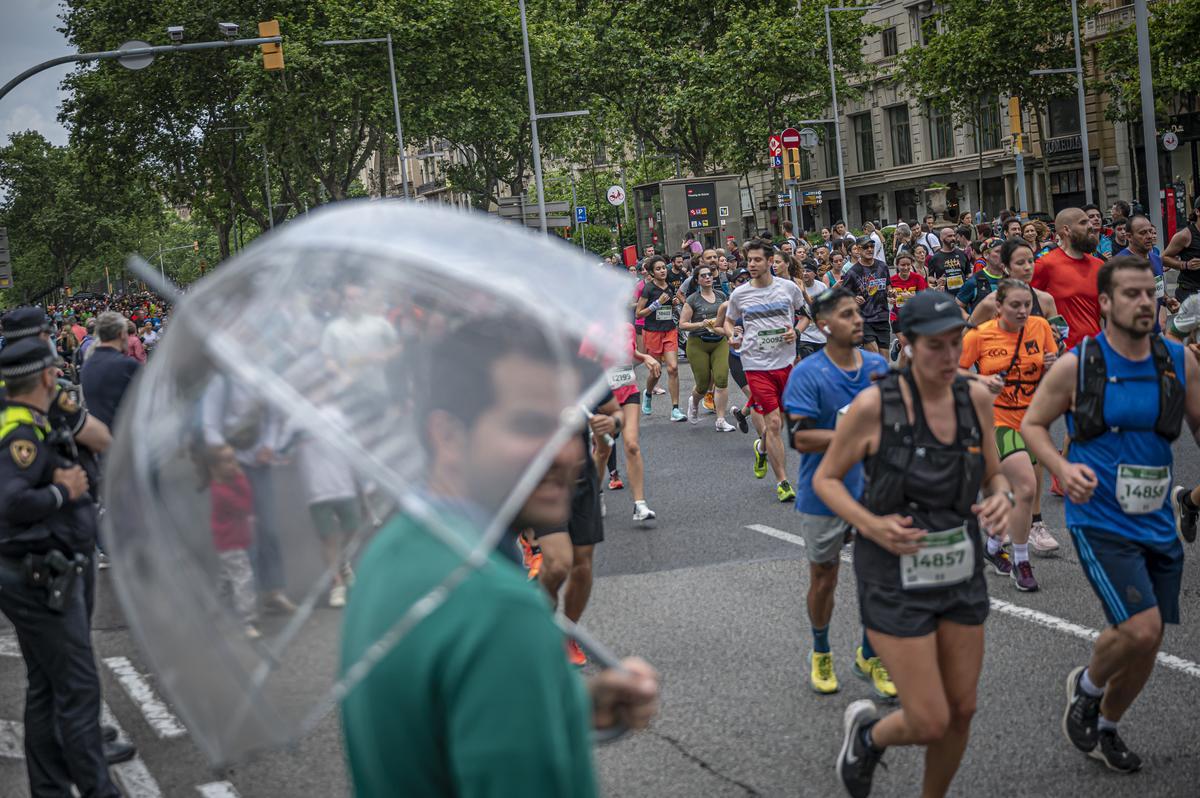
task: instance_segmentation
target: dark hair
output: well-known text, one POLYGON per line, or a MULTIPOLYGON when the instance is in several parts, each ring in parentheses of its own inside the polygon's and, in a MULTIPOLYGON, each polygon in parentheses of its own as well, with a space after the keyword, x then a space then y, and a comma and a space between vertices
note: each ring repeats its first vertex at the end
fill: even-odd
POLYGON ((1128 217, 1119 219, 1114 223, 1114 229, 1124 229, 1128 230, 1128 217))
POLYGON ((762 252, 768 260, 774 254, 775 249, 772 243, 766 240, 760 239, 754 239, 745 243, 742 248, 743 256, 753 250, 758 250, 762 252))
POLYGON ((1131 230, 1133 221, 1136 219, 1145 219, 1148 223, 1153 224, 1153 222, 1147 214, 1140 212, 1131 213, 1126 220, 1127 226, 1127 230, 1131 230))
POLYGON ((844 220, 838 219, 840 220, 836 220, 833 224, 833 228, 839 225, 845 225, 845 224, 844 220))
POLYGON ((956 234, 969 241, 975 232, 970 225, 960 225, 955 230, 956 234))
POLYGON ((31 374, 19 377, 10 377, 5 379, 6 389, 6 393, 10 396, 22 396, 28 394, 37 388, 45 368, 31 374))
POLYGON ((644 264, 644 268, 647 276, 652 278, 655 265, 660 262, 667 266, 667 259, 662 255, 658 254, 654 254, 645 259, 644 264))
POLYGON ((792 221, 786 220, 781 223, 782 230, 788 233, 793 233, 793 226, 792 221))
POLYGON ((1012 258, 1016 251, 1021 248, 1025 248, 1033 252, 1033 247, 1023 238, 1014 236, 1006 239, 1001 248, 1000 256, 1002 264, 1006 267, 1010 264, 1012 258))
POLYGON ((830 315, 840 302, 846 299, 854 300, 854 295, 845 288, 839 287, 824 293, 813 300, 811 309, 814 318, 822 318, 830 315))
POLYGON ((1094 203, 1089 203, 1082 207, 1085 214, 1089 211, 1094 210, 1100 213, 1103 218, 1103 211, 1094 203))
MULTIPOLYGON (((536 322, 516 320, 501 316, 488 323, 485 318, 465 324, 443 335, 425 347, 415 373, 429 374, 423 389, 418 392, 416 408, 424 442, 428 448, 426 433, 429 414, 440 409, 469 427, 497 400, 493 374, 481 382, 477 370, 462 367, 464 363, 479 363, 481 350, 490 353, 489 366, 508 356, 519 356, 557 368, 561 365, 554 344, 547 340, 544 330, 536 322)), ((411 372, 413 363, 405 358, 395 358, 385 367, 392 372, 411 372)), ((391 373, 395 384, 403 384, 412 374, 391 373)))
POLYGON ((1033 296, 1033 291, 1032 287, 1020 280, 1013 278, 1006 278, 999 281, 995 289, 996 299, 998 305, 1003 303, 1008 294, 1015 290, 1021 290, 1030 293, 1031 297, 1033 296))
POLYGON ((1112 204, 1114 208, 1119 209, 1125 217, 1129 217, 1132 212, 1130 204, 1123 200, 1117 200, 1112 204))
POLYGON ((1105 262, 1101 267, 1097 275, 1098 294, 1105 294, 1112 298, 1114 276, 1117 271, 1126 270, 1153 271, 1152 265, 1148 259, 1133 255, 1121 255, 1113 258, 1105 262))
POLYGON ((915 265, 916 259, 912 252, 908 251, 907 249, 903 249, 896 254, 893 261, 894 265, 898 265, 901 259, 907 259, 915 265))

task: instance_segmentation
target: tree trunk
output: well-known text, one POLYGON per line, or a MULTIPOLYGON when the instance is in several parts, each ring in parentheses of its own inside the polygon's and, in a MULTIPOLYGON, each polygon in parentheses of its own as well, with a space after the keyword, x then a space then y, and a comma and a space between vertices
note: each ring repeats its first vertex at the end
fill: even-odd
POLYGON ((980 112, 975 115, 975 137, 978 157, 977 178, 977 187, 978 205, 977 212, 981 213, 985 210, 984 205, 983 172, 983 146, 980 133, 982 121, 980 112))
POLYGON ((1045 211, 1053 219, 1055 215, 1053 203, 1053 194, 1051 186, 1049 161, 1046 149, 1047 137, 1045 124, 1040 115, 1036 111, 1030 115, 1037 120, 1042 153, 1041 160, 1041 168, 1043 176, 1044 186, 1043 200, 1045 211))

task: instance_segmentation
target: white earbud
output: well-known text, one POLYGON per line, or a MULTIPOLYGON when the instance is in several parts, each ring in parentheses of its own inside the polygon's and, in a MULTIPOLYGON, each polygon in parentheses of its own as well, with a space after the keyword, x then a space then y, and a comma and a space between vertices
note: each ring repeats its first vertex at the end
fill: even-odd
POLYGON ((913 352, 911 345, 906 345, 903 351, 906 357, 912 358, 913 352))

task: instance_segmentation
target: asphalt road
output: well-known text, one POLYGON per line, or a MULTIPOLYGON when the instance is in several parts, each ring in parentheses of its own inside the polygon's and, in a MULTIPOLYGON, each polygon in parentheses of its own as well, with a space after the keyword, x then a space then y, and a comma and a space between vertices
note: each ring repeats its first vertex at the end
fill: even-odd
MULTIPOLYGON (((669 423, 667 397, 657 397, 654 416, 643 424, 643 447, 648 463, 648 499, 660 518, 655 529, 634 528, 628 491, 608 494, 607 540, 597 550, 597 583, 584 624, 621 655, 639 654, 659 668, 663 683, 662 714, 650 730, 597 750, 596 756, 603 793, 610 796, 839 795, 833 764, 840 742, 841 714, 849 701, 870 696, 866 685, 854 679, 849 666, 859 632, 850 569, 842 570, 831 634, 841 693, 818 697, 807 689, 808 624, 804 602, 808 576, 792 507, 777 503, 770 478, 758 482, 751 474, 751 435, 716 433, 709 415, 697 426, 669 423)), ((1060 731, 1064 675, 1089 655, 1088 635, 1105 622, 1062 527, 1062 501, 1047 496, 1042 504, 1047 522, 1064 545, 1059 557, 1034 560, 1041 593, 1019 594, 1008 581, 989 576, 994 603, 972 740, 951 793, 962 796, 1195 796, 1200 778, 1200 752, 1192 710, 1200 697, 1199 571, 1190 559, 1184 575, 1183 625, 1168 629, 1163 651, 1174 658, 1157 668, 1148 688, 1123 721, 1121 733, 1147 764, 1134 776, 1113 775, 1069 746, 1060 731)), ((220 773, 209 768, 187 729, 171 727, 171 706, 129 634, 107 573, 102 574, 95 637, 107 705, 123 731, 139 746, 139 758, 115 770, 130 796, 205 796, 209 798, 344 795, 347 791, 336 716, 331 716, 291 749, 274 752, 220 773), (119 672, 136 687, 123 687, 119 672)), ((0 796, 20 798, 28 794, 17 740, 24 688, 23 665, 0 628, 0 796)), ((920 778, 921 758, 916 750, 892 750, 877 778, 875 796, 913 796, 920 778)), ((1178 479, 1191 484, 1200 481, 1200 455, 1190 439, 1176 445, 1178 479)), ((336 612, 321 609, 316 624, 336 624, 336 612)), ((798 456, 789 451, 788 472, 794 474, 798 456)), ((303 667, 305 652, 299 651, 293 666, 303 667)))

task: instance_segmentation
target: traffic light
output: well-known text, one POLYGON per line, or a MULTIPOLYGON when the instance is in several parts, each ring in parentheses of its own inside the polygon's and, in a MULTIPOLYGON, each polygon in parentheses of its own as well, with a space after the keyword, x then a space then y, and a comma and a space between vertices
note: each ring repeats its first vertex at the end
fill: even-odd
POLYGON ((1020 101, 1018 97, 1014 96, 1009 98, 1009 107, 1010 131, 1013 136, 1014 151, 1023 151, 1023 134, 1020 101))
POLYGON ((786 148, 784 151, 784 176, 786 180, 797 180, 801 179, 800 148, 786 148))
MULTIPOLYGON (((259 46, 263 59, 263 67, 268 71, 282 71, 284 67, 284 59, 281 43, 266 43, 259 46)), ((260 37, 271 37, 280 35, 280 27, 277 20, 270 20, 258 23, 258 32, 260 37)))

